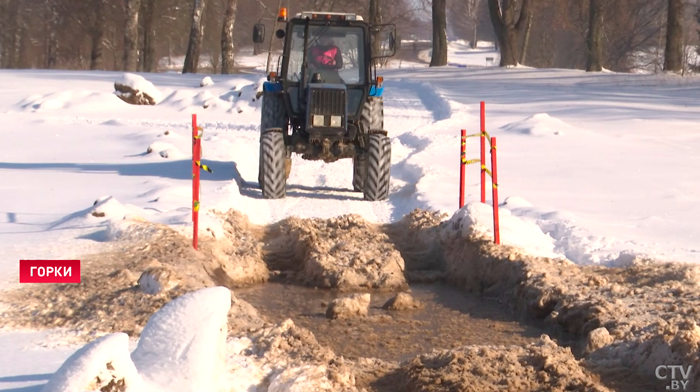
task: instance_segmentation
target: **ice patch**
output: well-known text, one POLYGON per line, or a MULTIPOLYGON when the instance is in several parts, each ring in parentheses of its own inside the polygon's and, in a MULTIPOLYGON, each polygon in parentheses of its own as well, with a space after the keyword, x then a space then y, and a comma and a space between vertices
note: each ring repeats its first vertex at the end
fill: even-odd
POLYGON ((565 131, 569 131, 574 128, 559 119, 552 117, 545 113, 539 113, 520 121, 510 123, 501 127, 504 131, 519 134, 539 136, 554 135, 563 135, 565 131))

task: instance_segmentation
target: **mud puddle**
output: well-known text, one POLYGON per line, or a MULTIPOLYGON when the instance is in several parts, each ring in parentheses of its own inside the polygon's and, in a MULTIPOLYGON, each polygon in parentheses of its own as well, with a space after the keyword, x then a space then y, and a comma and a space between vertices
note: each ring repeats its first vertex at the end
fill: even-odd
POLYGON ((402 361, 433 349, 448 349, 468 345, 524 345, 537 341, 544 331, 517 322, 514 316, 504 310, 495 302, 462 292, 445 284, 411 284, 411 295, 425 306, 421 309, 397 311, 382 310, 382 305, 395 294, 384 292, 372 293, 371 307, 369 317, 346 320, 330 320, 324 317, 327 305, 332 299, 349 294, 279 283, 268 283, 264 285, 235 289, 236 296, 250 303, 268 320, 276 324, 290 317, 295 323, 312 331, 319 343, 331 348, 339 355, 352 359, 360 357, 372 357, 393 361, 402 361))

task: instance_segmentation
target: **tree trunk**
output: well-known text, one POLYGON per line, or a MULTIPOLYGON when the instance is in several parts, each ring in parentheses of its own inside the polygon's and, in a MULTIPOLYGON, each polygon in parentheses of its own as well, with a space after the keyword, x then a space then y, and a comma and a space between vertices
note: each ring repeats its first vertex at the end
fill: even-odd
POLYGON ((90 68, 92 70, 97 70, 101 68, 103 60, 103 50, 104 28, 106 20, 106 7, 105 0, 95 0, 94 18, 93 25, 90 32, 91 38, 91 45, 90 68))
POLYGON ((526 27, 524 39, 521 53, 519 62, 520 64, 524 64, 525 62, 531 33, 532 23, 532 14, 531 14, 529 15, 528 16, 527 27, 526 27))
POLYGON ((478 45, 478 34, 477 36, 478 30, 478 25, 475 21, 474 25, 473 32, 472 46, 471 44, 472 49, 477 49, 478 45))
POLYGON ((589 0, 589 25, 587 41, 586 72, 601 72, 603 68, 602 66, 603 48, 603 0, 589 0))
MULTIPOLYGON (((372 26, 381 24, 382 22, 381 7, 380 0, 370 0, 369 7, 369 22, 372 26)), ((371 45, 372 55, 374 56, 379 54, 381 50, 381 41, 380 36, 378 31, 373 31, 371 38, 371 45)))
POLYGON ((489 15, 497 38, 497 45, 499 49, 501 58, 500 63, 500 67, 514 66, 518 65, 518 47, 519 38, 526 28, 527 22, 531 13, 531 4, 530 0, 488 0, 489 15))
POLYGON ((221 54, 222 58, 221 65, 221 74, 231 74, 235 73, 234 54, 234 42, 233 38, 235 21, 237 8, 237 0, 227 0, 227 5, 224 17, 221 40, 221 54))
POLYGON ((22 54, 24 50, 24 21, 21 3, 19 0, 17 9, 15 23, 12 40, 12 53, 11 57, 12 61, 11 68, 22 68, 22 54))
POLYGON ((0 68, 8 68, 7 63, 9 55, 8 48, 10 41, 8 35, 8 28, 10 24, 10 17, 9 19, 10 11, 9 2, 7 1, 0 0, 0 68))
POLYGON ((143 49, 141 54, 142 70, 145 72, 156 72, 156 52, 155 48, 156 42, 155 17, 156 0, 142 0, 143 2, 142 10, 143 24, 143 49))
POLYGON ((683 67, 684 48, 683 47, 683 10, 684 12, 683 0, 668 0, 667 26, 666 45, 665 49, 664 70, 668 72, 678 72, 682 71, 683 67))
POLYGON ((125 6, 126 12, 124 38, 123 71, 132 72, 137 71, 138 65, 138 20, 140 4, 140 0, 125 0, 125 6))
POLYGON ((448 58, 447 53, 446 24, 446 0, 432 0, 432 54, 430 66, 446 66, 448 58))
POLYGON ((57 33, 60 23, 60 14, 55 0, 47 0, 44 5, 45 7, 47 21, 46 26, 46 35, 45 37, 46 53, 45 65, 47 69, 55 69, 58 61, 58 46, 57 33))
POLYGON ((192 22, 190 36, 182 73, 196 73, 198 68, 199 59, 203 32, 203 28, 202 17, 205 4, 205 0, 194 0, 193 3, 192 22))

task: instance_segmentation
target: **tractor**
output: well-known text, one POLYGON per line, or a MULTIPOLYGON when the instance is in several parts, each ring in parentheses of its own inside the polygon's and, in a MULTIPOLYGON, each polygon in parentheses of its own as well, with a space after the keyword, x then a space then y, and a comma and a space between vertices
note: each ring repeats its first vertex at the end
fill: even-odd
MULTIPOLYGON (((322 160, 327 163, 343 159, 353 159, 353 190, 362 193, 365 200, 377 201, 386 199, 390 192, 391 142, 384 127, 383 110, 383 77, 377 75, 377 60, 391 58, 396 52, 396 28, 392 24, 370 25, 359 15, 348 13, 320 12, 302 12, 287 20, 287 8, 281 8, 277 20, 284 25, 274 33, 276 38, 284 40, 283 52, 277 62, 276 72, 269 72, 262 93, 260 133, 260 155, 258 180, 264 199, 278 199, 286 197, 286 184, 291 170, 292 154, 300 154, 303 160, 322 160), (329 63, 319 64, 314 48, 329 43, 335 48, 336 59, 329 59, 329 63)), ((259 23, 254 26, 253 41, 258 44, 265 40, 265 26, 259 23)))

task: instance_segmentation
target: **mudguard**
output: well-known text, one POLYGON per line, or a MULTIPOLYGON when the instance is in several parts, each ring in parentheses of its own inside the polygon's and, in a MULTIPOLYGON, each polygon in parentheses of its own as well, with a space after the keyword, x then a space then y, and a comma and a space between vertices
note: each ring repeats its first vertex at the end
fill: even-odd
POLYGON ((267 81, 263 83, 263 90, 267 92, 273 92, 278 93, 283 91, 283 86, 281 82, 273 82, 267 81))
POLYGON ((375 86, 371 86, 369 92, 369 96, 377 97, 381 97, 383 93, 384 87, 384 86, 378 88, 375 86))

